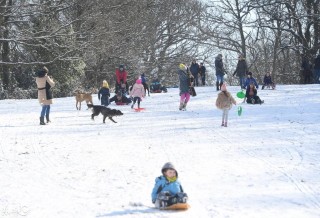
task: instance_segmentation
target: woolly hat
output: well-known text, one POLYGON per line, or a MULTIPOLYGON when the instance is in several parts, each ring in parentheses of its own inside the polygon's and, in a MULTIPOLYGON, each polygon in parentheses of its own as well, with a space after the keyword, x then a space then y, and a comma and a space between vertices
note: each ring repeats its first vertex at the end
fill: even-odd
POLYGON ((103 87, 108 88, 109 88, 108 82, 105 80, 103 80, 103 87))
POLYGON ((142 83, 141 79, 137 79, 136 82, 138 84, 142 84, 142 83))
POLYGON ((168 162, 163 165, 165 166, 163 166, 161 171, 164 176, 164 172, 168 169, 172 169, 176 171, 176 177, 178 177, 178 173, 174 166, 171 162, 168 162))
POLYGON ((186 66, 185 65, 181 63, 180 65, 179 63, 179 69, 184 70, 186 70, 186 66))
POLYGON ((252 76, 252 72, 249 72, 246 74, 252 76))
POLYGON ((45 76, 49 71, 47 67, 44 66, 42 69, 38 70, 35 74, 35 76, 40 78, 45 76))
POLYGON ((226 83, 223 83, 221 87, 221 91, 227 91, 226 83))

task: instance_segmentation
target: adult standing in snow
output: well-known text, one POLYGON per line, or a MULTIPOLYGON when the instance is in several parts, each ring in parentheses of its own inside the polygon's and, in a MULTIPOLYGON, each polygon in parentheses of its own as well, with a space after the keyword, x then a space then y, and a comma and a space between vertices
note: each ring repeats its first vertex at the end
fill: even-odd
POLYGON ((312 71, 311 70, 311 65, 307 57, 303 57, 301 66, 302 72, 304 79, 304 84, 310 84, 311 82, 312 71))
POLYGON ((53 102, 52 101, 52 96, 51 87, 54 87, 55 83, 48 75, 49 70, 45 67, 42 68, 44 69, 39 70, 36 74, 36 82, 38 90, 38 98, 39 102, 42 107, 42 109, 40 115, 40 125, 47 125, 44 121, 44 117, 46 117, 46 120, 48 124, 50 121, 49 114, 50 116, 50 106, 53 102))
POLYGON ((190 77, 189 73, 187 73, 187 68, 184 64, 180 63, 178 72, 179 78, 179 85, 180 93, 179 91, 180 97, 180 103, 179 110, 186 110, 186 108, 187 104, 190 99, 190 92, 189 94, 190 86, 190 81, 189 77, 190 77))
POLYGON ((200 74, 203 87, 204 85, 205 87, 206 72, 206 68, 203 63, 200 63, 200 74))
POLYGON ((216 76, 216 87, 218 92, 220 90, 222 85, 224 81, 225 70, 224 69, 222 58, 222 54, 218 54, 215 59, 216 76))
POLYGON ((128 92, 128 88, 127 77, 128 74, 123 64, 119 65, 119 68, 116 69, 116 93, 118 93, 118 90, 123 90, 123 94, 127 92, 128 92))
POLYGON ((314 61, 314 69, 315 83, 320 84, 320 54, 318 54, 314 61))
POLYGON ((245 58, 241 53, 238 58, 238 61, 236 69, 234 73, 233 72, 233 76, 237 75, 239 77, 239 81, 241 89, 245 89, 245 83, 246 77, 245 79, 246 74, 248 71, 247 63, 246 62, 245 58))
POLYGON ((191 65, 190 67, 190 71, 193 76, 194 80, 194 86, 198 86, 198 76, 200 69, 199 64, 195 61, 197 60, 193 60, 191 65))

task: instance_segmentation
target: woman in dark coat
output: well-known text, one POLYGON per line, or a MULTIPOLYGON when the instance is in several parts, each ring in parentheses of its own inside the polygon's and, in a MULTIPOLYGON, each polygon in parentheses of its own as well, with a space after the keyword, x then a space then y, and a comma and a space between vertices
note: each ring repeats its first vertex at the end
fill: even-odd
POLYGON ((49 121, 50 123, 49 113, 50 115, 50 106, 53 102, 52 101, 52 96, 51 87, 54 87, 55 83, 53 81, 48 75, 48 70, 46 67, 42 67, 44 68, 40 70, 36 73, 36 82, 38 90, 38 98, 39 102, 42 107, 41 113, 40 116, 40 125, 47 125, 44 121, 44 117, 46 117, 47 124, 49 121))
POLYGON ((239 57, 236 69, 234 73, 233 72, 233 76, 237 75, 239 78, 240 85, 241 89, 245 89, 245 86, 246 74, 248 71, 248 69, 246 61, 244 57, 242 56, 244 55, 239 55, 239 57))
POLYGON ((224 78, 225 72, 222 60, 222 54, 218 54, 215 59, 216 76, 216 87, 218 92, 220 90, 222 85, 224 81, 224 78))

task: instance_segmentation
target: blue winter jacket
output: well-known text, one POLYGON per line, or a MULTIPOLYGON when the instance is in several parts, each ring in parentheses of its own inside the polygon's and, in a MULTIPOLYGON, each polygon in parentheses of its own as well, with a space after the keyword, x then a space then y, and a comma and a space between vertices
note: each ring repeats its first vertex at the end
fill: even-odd
POLYGON ((195 75, 194 76, 198 74, 200 69, 198 64, 196 63, 192 63, 190 67, 190 72, 193 74, 191 75, 195 75))
POLYGON ((146 83, 147 82, 147 78, 146 78, 144 73, 142 74, 141 75, 141 79, 142 83, 146 83))
POLYGON ((153 203, 156 201, 157 195, 161 192, 165 191, 169 191, 171 195, 174 195, 178 193, 179 192, 183 192, 182 187, 179 181, 177 180, 174 182, 170 182, 163 176, 161 176, 156 178, 155 183, 156 183, 152 191, 151 198, 152 196, 152 201, 153 203))
POLYGON ((107 96, 110 97, 110 92, 108 88, 104 87, 103 87, 99 90, 98 94, 98 98, 100 101, 100 96, 105 97, 107 96))
POLYGON ((247 78, 245 82, 245 88, 249 87, 250 83, 253 82, 253 83, 258 90, 258 86, 259 87, 257 82, 256 81, 253 77, 249 77, 251 78, 247 78))

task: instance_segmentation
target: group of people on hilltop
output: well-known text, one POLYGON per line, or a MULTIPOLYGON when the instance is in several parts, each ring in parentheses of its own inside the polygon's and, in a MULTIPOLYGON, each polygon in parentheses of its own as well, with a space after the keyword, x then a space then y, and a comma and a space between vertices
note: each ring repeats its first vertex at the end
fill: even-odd
POLYGON ((150 96, 150 92, 152 93, 167 92, 167 88, 160 83, 159 79, 155 77, 152 81, 149 89, 147 82, 147 78, 143 72, 136 80, 134 84, 130 88, 127 80, 128 76, 128 72, 126 71, 125 67, 122 63, 116 70, 115 75, 116 73, 116 82, 115 89, 116 87, 115 95, 110 99, 110 93, 108 84, 106 80, 103 81, 103 84, 98 93, 98 97, 101 101, 101 105, 107 106, 114 101, 118 105, 127 105, 132 103, 131 107, 132 109, 137 102, 138 109, 142 100, 146 95, 150 96), (127 94, 130 97, 126 97, 127 94))
POLYGON ((193 60, 188 70, 190 70, 192 77, 193 75, 194 81, 194 86, 199 86, 199 80, 201 81, 201 85, 205 86, 206 82, 206 66, 205 68, 204 63, 201 62, 200 65, 198 64, 196 60, 193 60))

